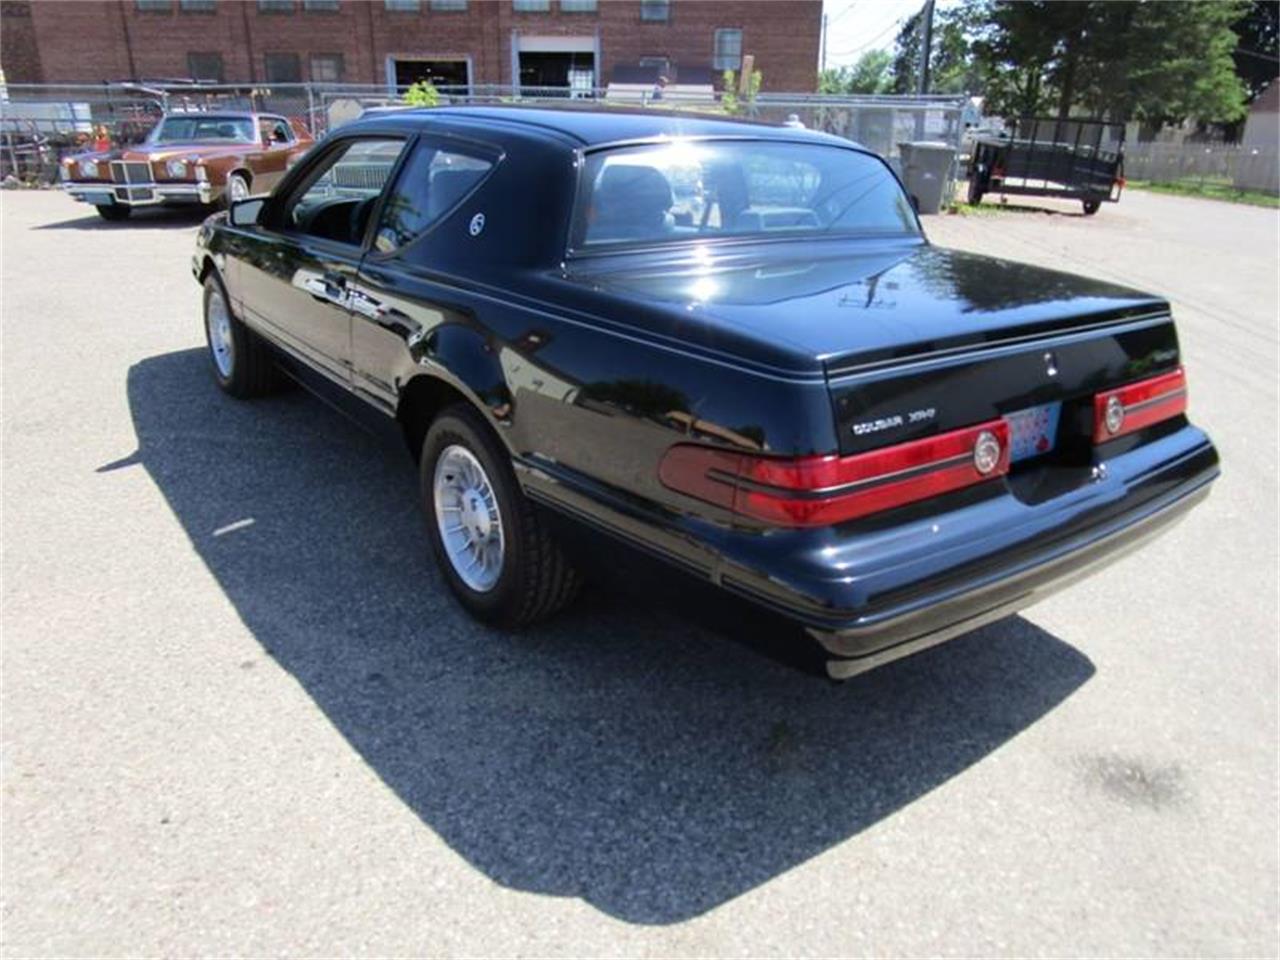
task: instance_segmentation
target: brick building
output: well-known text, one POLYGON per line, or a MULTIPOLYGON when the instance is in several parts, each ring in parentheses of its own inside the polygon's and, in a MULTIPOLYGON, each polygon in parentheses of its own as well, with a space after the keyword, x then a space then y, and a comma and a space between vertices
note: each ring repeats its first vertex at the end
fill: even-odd
POLYGON ((641 81, 662 71, 680 82, 704 82, 752 55, 766 91, 811 91, 816 88, 822 0, 762 0, 734 3, 719 0, 60 0, 3 0, 0 4, 0 64, 8 83, 93 83, 131 79, 195 77, 232 83, 305 81, 403 85, 424 78, 449 87, 482 84, 575 87, 605 86, 611 80, 641 81))

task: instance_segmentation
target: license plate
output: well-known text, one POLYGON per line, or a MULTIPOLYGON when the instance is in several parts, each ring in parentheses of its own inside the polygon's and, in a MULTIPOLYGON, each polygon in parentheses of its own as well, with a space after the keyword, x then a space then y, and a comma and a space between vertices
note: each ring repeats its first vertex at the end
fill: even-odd
POLYGON ((1029 408, 1006 415, 1005 419, 1010 428, 1010 460, 1015 462, 1050 452, 1054 447, 1061 408, 1060 401, 1029 408))

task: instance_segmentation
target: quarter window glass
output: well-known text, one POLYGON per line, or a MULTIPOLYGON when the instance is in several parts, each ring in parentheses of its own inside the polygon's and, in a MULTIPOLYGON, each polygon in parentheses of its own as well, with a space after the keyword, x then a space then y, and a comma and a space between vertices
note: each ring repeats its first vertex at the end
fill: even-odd
POLYGON ((453 209, 480 181, 492 167, 491 161, 424 145, 420 147, 409 160, 395 186, 388 195, 374 242, 375 249, 384 253, 390 252, 412 241, 453 209))
POLYGON ((292 139, 292 135, 289 127, 283 120, 264 118, 259 121, 263 141, 271 143, 289 143, 292 139))
POLYGON ((362 139, 353 141, 334 154, 295 191, 285 206, 284 218, 286 229, 353 245, 360 244, 373 209, 403 148, 403 141, 390 139, 362 139))
POLYGON ((818 144, 753 141, 678 141, 660 146, 602 151, 589 156, 584 176, 585 190, 575 218, 575 245, 587 246, 771 235, 790 233, 917 234, 913 209, 894 177, 881 160, 858 151, 818 144))

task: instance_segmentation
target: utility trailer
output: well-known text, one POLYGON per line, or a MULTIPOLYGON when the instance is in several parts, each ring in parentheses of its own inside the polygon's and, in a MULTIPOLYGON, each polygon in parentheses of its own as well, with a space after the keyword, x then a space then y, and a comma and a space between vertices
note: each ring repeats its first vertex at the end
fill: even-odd
POLYGON ((1081 200, 1085 215, 1095 214, 1103 202, 1118 202, 1123 188, 1123 125, 1101 121, 1073 119, 1023 118, 1017 121, 1014 137, 981 137, 975 144, 971 161, 968 203, 977 205, 988 191, 1008 195, 1046 196, 1081 200))

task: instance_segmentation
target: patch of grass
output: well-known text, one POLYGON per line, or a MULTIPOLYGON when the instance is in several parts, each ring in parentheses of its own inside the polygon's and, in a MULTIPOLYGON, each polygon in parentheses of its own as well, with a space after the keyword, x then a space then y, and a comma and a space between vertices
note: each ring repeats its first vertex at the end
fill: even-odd
POLYGON ((1280 208, 1280 196, 1258 191, 1239 190, 1226 181, 1215 178, 1204 183, 1184 181, 1169 183, 1160 183, 1137 180, 1127 180, 1126 187, 1130 188, 1180 196, 1192 196, 1265 207, 1280 208))
POLYGON ((1023 204, 1000 203, 997 199, 992 201, 973 205, 963 202, 955 202, 943 208, 942 213, 952 215, 972 217, 988 217, 1016 213, 1032 213, 1053 214, 1058 212, 1054 210, 1036 208, 1023 204))

